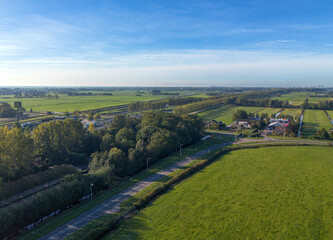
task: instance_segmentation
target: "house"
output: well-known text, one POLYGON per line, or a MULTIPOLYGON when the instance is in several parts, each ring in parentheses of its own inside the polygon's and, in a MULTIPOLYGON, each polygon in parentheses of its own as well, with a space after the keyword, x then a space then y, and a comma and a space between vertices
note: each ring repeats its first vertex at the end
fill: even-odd
POLYGON ((238 128, 238 126, 241 127, 248 128, 248 129, 252 127, 250 126, 252 121, 250 120, 245 119, 241 119, 236 121, 235 120, 235 124, 238 128))
POLYGON ((277 133, 284 133, 286 128, 286 126, 284 125, 280 125, 276 126, 274 131, 277 133))

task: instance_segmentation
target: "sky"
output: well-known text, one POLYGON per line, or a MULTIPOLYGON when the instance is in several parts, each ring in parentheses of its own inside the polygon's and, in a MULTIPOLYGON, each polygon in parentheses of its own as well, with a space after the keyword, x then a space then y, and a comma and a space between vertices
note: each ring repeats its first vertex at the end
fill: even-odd
POLYGON ((178 0, 117 0, 86 0, 0 0, 0 86, 186 86, 190 87, 207 86, 235 86, 288 87, 333 86, 333 1, 281 0, 277 1, 225 0, 214 1, 178 0))

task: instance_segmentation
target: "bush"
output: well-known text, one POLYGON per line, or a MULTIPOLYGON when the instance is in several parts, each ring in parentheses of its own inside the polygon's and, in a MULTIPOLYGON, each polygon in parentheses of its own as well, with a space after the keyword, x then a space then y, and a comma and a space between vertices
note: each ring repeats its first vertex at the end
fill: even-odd
POLYGON ((5 183, 0 186, 0 200, 6 199, 17 194, 45 183, 59 178, 64 176, 65 175, 70 174, 76 172, 75 168, 69 165, 63 165, 59 166, 53 166, 53 167, 41 172, 24 177, 21 178, 17 180, 5 183))

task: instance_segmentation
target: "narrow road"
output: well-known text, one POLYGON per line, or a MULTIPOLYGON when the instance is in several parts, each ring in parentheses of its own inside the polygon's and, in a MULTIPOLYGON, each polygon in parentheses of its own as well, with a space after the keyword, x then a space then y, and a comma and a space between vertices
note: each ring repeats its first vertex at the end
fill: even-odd
POLYGON ((115 213, 120 211, 120 204, 124 201, 155 182, 177 170, 181 168, 204 155, 213 150, 223 146, 225 144, 221 144, 206 149, 196 153, 150 176, 126 189, 106 200, 87 211, 47 234, 38 239, 43 240, 51 239, 54 240, 63 239, 85 225, 103 215, 115 213))

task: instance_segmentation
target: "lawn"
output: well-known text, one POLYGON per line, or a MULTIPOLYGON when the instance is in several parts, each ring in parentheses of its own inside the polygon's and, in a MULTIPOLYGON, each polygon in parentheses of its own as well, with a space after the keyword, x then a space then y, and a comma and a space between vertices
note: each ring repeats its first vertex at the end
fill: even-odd
POLYGON ((226 124, 231 124, 232 120, 233 113, 237 111, 238 109, 247 111, 249 113, 254 113, 264 108, 260 107, 249 107, 237 106, 227 105, 225 106, 224 106, 212 109, 198 113, 198 115, 202 117, 205 121, 212 120, 222 121, 222 122, 226 124))
POLYGON ((304 102, 307 97, 307 93, 305 92, 291 92, 293 93, 285 94, 284 94, 279 97, 274 97, 271 99, 285 100, 289 102, 290 103, 295 106, 299 106, 304 102))
POLYGON ((323 110, 305 110, 304 117, 303 121, 304 123, 302 131, 303 137, 308 137, 312 135, 315 135, 317 130, 320 129, 324 128, 328 130, 332 128, 332 126, 328 118, 323 110))
POLYGON ((53 98, 14 98, 14 96, 10 96, 10 99, 4 99, 3 101, 10 103, 12 106, 15 101, 21 101, 24 108, 29 111, 32 107, 33 111, 42 111, 63 112, 68 111, 72 112, 76 109, 81 111, 99 108, 119 105, 126 104, 137 101, 146 101, 158 99, 162 99, 173 96, 167 95, 150 95, 147 93, 141 95, 143 96, 136 96, 137 93, 134 91, 127 90, 125 91, 116 91, 112 92, 113 96, 104 96, 100 95, 92 96, 68 96, 64 94, 59 94, 59 99, 53 98))
POLYGON ((299 117, 301 114, 302 110, 300 109, 284 109, 281 114, 282 115, 289 115, 295 117, 299 117))
POLYGON ((333 203, 333 149, 325 147, 274 147, 268 148, 238 150, 230 153, 180 184, 156 200, 152 204, 121 224, 119 228, 106 237, 106 239, 262 239, 331 239, 333 235, 333 203))

